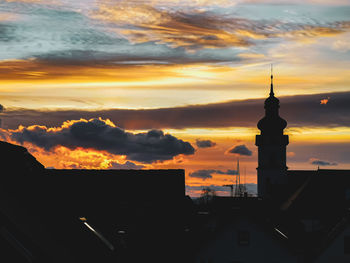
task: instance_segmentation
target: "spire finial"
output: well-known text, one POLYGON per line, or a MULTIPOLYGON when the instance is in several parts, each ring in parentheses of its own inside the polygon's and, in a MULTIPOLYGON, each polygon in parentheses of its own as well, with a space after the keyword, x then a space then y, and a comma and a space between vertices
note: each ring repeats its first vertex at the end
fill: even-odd
POLYGON ((274 96, 273 87, 273 65, 271 62, 271 81, 270 94, 268 95, 273 96, 274 96))

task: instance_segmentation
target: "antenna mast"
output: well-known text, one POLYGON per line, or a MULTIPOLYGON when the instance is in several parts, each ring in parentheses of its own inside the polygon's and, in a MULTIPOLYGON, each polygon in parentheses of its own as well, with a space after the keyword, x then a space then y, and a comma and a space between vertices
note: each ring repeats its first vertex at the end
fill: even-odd
POLYGON ((235 193, 235 197, 239 197, 243 196, 243 191, 241 182, 240 173, 239 159, 237 159, 237 169, 236 182, 235 193))

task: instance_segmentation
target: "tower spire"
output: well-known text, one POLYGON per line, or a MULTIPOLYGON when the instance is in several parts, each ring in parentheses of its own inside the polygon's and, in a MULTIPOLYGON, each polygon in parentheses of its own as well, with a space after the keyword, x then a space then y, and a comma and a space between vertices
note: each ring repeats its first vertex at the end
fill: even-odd
POLYGON ((273 87, 273 65, 271 62, 271 81, 270 94, 268 95, 273 96, 274 96, 273 87))

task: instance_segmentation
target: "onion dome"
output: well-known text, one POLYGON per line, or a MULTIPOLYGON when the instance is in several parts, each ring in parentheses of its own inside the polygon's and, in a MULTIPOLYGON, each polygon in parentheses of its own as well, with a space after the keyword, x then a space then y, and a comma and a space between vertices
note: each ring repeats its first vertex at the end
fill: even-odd
POLYGON ((259 121, 257 126, 262 132, 263 133, 274 133, 274 134, 283 132, 283 129, 287 127, 287 123, 284 119, 279 116, 279 100, 274 96, 273 87, 273 76, 271 73, 271 81, 270 96, 266 99, 264 104, 265 112, 265 117, 264 117, 259 121))

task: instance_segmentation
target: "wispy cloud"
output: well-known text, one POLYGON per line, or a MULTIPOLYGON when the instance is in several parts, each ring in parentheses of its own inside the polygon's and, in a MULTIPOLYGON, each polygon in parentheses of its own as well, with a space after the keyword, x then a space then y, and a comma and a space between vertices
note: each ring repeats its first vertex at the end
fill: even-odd
POLYGON ((211 178, 213 178, 213 174, 228 175, 236 175, 239 173, 235 170, 229 170, 225 171, 221 170, 196 170, 196 171, 189 173, 189 177, 200 178, 204 180, 211 178))
POLYGON ((310 164, 316 165, 319 166, 334 166, 339 165, 335 162, 331 162, 323 160, 320 160, 315 158, 311 158, 310 160, 310 164))
POLYGON ((331 36, 345 31, 349 29, 349 21, 341 21, 330 23, 324 23, 315 21, 311 24, 307 24, 278 20, 253 20, 242 17, 219 14, 209 11, 200 11, 186 12, 177 10, 165 9, 157 9, 156 7, 144 4, 140 5, 122 2, 118 5, 111 5, 101 4, 98 10, 91 16, 107 23, 109 28, 134 43, 153 42, 162 44, 166 44, 172 47, 183 47, 189 50, 194 50, 206 48, 247 47, 257 44, 255 40, 260 40, 273 38, 277 39, 279 38, 300 40, 323 36, 331 36))
MULTIPOLYGON (((29 61, 27 67, 21 68, 20 64, 7 63, 5 69, 11 73, 15 70, 20 78, 54 78, 69 74, 67 68, 74 69, 71 74, 80 77, 83 72, 95 73, 91 76, 99 75, 100 80, 106 76, 102 70, 106 67, 113 69, 128 68, 132 65, 153 65, 207 63, 215 64, 237 62, 244 64, 253 61, 266 62, 266 56, 271 48, 287 41, 310 41, 319 37, 336 36, 349 30, 349 21, 342 16, 338 19, 324 20, 320 17, 295 20, 293 15, 288 15, 284 18, 265 17, 253 18, 248 16, 246 12, 237 12, 236 5, 244 5, 246 1, 173 1, 90 1, 86 0, 79 4, 64 0, 58 1, 54 4, 46 5, 41 1, 32 3, 20 1, 7 2, 0 4, 0 33, 0 59, 29 61), (28 68, 30 63, 33 70, 28 68)), ((338 50, 344 50, 344 40, 339 39, 332 47, 338 50)), ((255 8, 254 5, 246 5, 245 8, 255 8)))

